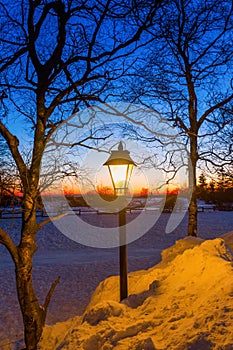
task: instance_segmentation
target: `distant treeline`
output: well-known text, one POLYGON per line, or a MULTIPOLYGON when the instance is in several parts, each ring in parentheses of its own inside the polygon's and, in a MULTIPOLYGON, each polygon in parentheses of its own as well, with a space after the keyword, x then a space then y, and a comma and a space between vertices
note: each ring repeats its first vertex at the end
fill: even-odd
POLYGON ((199 183, 197 189, 197 198, 203 200, 207 203, 211 203, 216 204, 220 206, 225 203, 233 203, 233 175, 229 174, 225 174, 224 172, 220 172, 218 175, 217 180, 213 181, 207 182, 206 176, 202 173, 199 177, 199 183))
POLYGON ((20 206, 21 200, 21 198, 20 197, 15 195, 15 196, 4 194, 5 195, 0 195, 0 207, 6 208, 7 207, 13 207, 20 206))

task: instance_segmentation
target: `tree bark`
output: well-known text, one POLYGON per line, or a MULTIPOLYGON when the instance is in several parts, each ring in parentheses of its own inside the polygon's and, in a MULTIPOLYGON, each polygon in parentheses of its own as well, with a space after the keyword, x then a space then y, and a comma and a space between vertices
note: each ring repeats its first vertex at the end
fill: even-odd
POLYGON ((196 193, 196 189, 193 188, 193 192, 191 198, 189 206, 189 212, 188 229, 188 236, 197 236, 197 204, 196 193))
POLYGON ((29 262, 26 266, 23 264, 18 264, 16 271, 16 278, 17 290, 18 298, 23 318, 24 326, 24 337, 26 348, 28 350, 37 350, 37 345, 41 337, 45 320, 45 316, 43 308, 40 306, 35 294, 32 281, 32 269, 29 262))
POLYGON ((43 309, 40 305, 34 291, 32 277, 33 257, 36 250, 35 239, 37 231, 35 200, 33 198, 34 196, 26 193, 23 202, 23 222, 21 234, 21 240, 18 249, 18 261, 16 265, 16 276, 17 294, 23 318, 24 326, 24 333, 26 349, 29 350, 33 350, 37 349, 37 344, 41 336, 45 319, 43 309))
POLYGON ((42 334, 47 312, 47 309, 53 292, 59 280, 58 278, 52 285, 45 299, 44 305, 40 305, 33 286, 32 274, 34 253, 37 249, 35 242, 37 232, 40 227, 36 221, 36 206, 37 190, 35 186, 35 190, 30 191, 25 194, 22 207, 23 209, 23 221, 21 235, 21 240, 19 245, 17 248, 18 254, 18 258, 15 262, 16 272, 16 277, 17 293, 19 302, 24 324, 24 337, 26 348, 26 350, 36 350, 37 346, 42 334))
POLYGON ((26 347, 25 350, 37 350, 37 346, 41 338, 45 322, 48 307, 53 293, 59 281, 60 277, 59 277, 53 282, 51 287, 45 299, 45 302, 43 306, 40 305, 35 293, 32 280, 32 257, 31 255, 33 250, 27 248, 25 249, 21 249, 20 253, 21 257, 25 254, 29 254, 27 263, 21 261, 24 260, 20 258, 20 262, 16 266, 16 277, 17 293, 23 319, 24 325, 24 339, 26 347))
POLYGON ((188 231, 188 236, 197 236, 197 199, 196 194, 197 188, 196 169, 198 157, 197 144, 197 137, 194 133, 193 135, 190 135, 190 159, 189 180, 189 184, 191 188, 192 192, 191 198, 189 206, 188 231))
POLYGON ((40 305, 33 287, 32 274, 33 265, 32 264, 34 253, 36 250, 35 239, 35 235, 37 231, 33 226, 33 222, 29 221, 29 226, 27 222, 22 233, 23 238, 18 248, 18 260, 15 264, 16 268, 16 277, 17 293, 19 302, 24 324, 24 339, 26 347, 25 350, 36 350, 42 334, 47 312, 47 309, 54 290, 59 281, 60 277, 57 278, 53 283, 45 299, 44 305, 40 305), (32 226, 32 229, 28 230, 31 222, 32 226))

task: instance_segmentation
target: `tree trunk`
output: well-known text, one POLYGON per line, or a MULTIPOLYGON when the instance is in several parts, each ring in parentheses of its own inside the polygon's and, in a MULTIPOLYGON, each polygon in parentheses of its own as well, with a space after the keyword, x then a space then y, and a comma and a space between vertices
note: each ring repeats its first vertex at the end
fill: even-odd
POLYGON ((24 337, 26 348, 28 350, 37 350, 37 345, 41 337, 45 320, 45 313, 42 307, 40 306, 35 294, 32 281, 32 265, 29 261, 26 265, 22 263, 19 264, 16 269, 16 279, 18 298, 23 318, 24 326, 24 337))
POLYGON ((188 236, 197 236, 197 204, 196 193, 196 189, 193 188, 193 192, 191 198, 189 206, 189 212, 188 229, 188 236))
POLYGON ((32 277, 33 261, 33 257, 36 250, 35 239, 39 227, 36 221, 36 216, 35 201, 29 202, 27 195, 25 201, 27 204, 22 207, 24 207, 23 214, 23 220, 20 245, 17 248, 17 260, 15 260, 17 293, 24 324, 24 337, 26 348, 26 350, 37 350, 37 345, 40 340, 45 322, 48 306, 54 290, 59 281, 60 277, 57 278, 52 284, 47 294, 43 306, 39 303, 34 290, 32 277), (31 204, 31 211, 30 208, 30 202, 31 204))
POLYGON ((195 135, 190 135, 190 159, 189 180, 189 184, 191 188, 192 192, 191 198, 189 206, 188 230, 188 236, 197 236, 197 199, 196 194, 197 188, 196 169, 198 157, 197 144, 197 136, 195 135))
POLYGON ((47 310, 42 306, 39 303, 34 290, 32 278, 33 260, 34 254, 37 249, 35 242, 36 234, 38 230, 38 227, 36 219, 36 190, 32 190, 25 193, 22 205, 23 212, 22 219, 21 239, 18 248, 18 260, 16 263, 16 277, 17 293, 24 324, 24 337, 26 348, 26 350, 37 350, 37 345, 41 337, 45 320, 47 310))
POLYGON ((45 310, 40 305, 34 292, 32 277, 32 267, 33 257, 36 250, 35 239, 38 228, 36 221, 36 211, 34 208, 35 204, 31 197, 32 196, 25 196, 25 201, 23 207, 23 220, 21 236, 21 240, 18 249, 18 262, 16 265, 16 281, 18 298, 23 318, 24 326, 24 334, 26 349, 29 350, 36 350, 41 336, 45 320, 45 310))

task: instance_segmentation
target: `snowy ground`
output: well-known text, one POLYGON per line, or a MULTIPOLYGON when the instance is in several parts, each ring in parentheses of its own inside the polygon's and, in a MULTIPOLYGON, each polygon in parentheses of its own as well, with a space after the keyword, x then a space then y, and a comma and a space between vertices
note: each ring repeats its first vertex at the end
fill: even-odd
POLYGON ((83 315, 55 325, 46 327, 39 346, 40 350, 132 350, 191 350, 228 350, 233 348, 233 335, 232 330, 233 310, 232 306, 233 286, 232 252, 225 245, 221 238, 203 241, 198 238, 187 237, 166 250, 162 254, 162 262, 150 269, 129 273, 129 297, 119 303, 118 277, 111 277, 100 283, 83 315))
MULTIPOLYGON (((82 314, 90 299, 91 294, 102 280, 110 276, 118 274, 118 249, 98 249, 83 246, 69 240, 58 232, 53 224, 49 224, 39 233, 38 240, 39 250, 36 254, 34 269, 35 286, 42 301, 51 282, 59 275, 61 280, 56 290, 48 312, 47 323, 53 324, 82 314)), ((0 306, 1 310, 0 319, 0 349, 14 349, 16 345, 16 340, 22 338, 22 324, 15 293, 14 276, 14 268, 5 250, 1 246, 0 251, 0 262, 1 266, 0 273, 0 306)), ((152 267, 160 261, 160 251, 174 244, 176 240, 186 237, 187 229, 187 216, 172 234, 164 234, 169 214, 162 214, 155 227, 137 241, 129 244, 128 249, 129 271, 135 271, 152 267)), ((211 239, 233 230, 233 212, 199 212, 199 237, 206 239, 211 239)), ((10 229, 14 240, 18 241, 17 230, 20 221, 18 219, 13 222, 6 220, 0 220, 1 227, 10 229)), ((111 220, 110 216, 101 216, 101 220, 105 221, 111 220)), ((195 350, 201 349, 189 347, 195 350)))

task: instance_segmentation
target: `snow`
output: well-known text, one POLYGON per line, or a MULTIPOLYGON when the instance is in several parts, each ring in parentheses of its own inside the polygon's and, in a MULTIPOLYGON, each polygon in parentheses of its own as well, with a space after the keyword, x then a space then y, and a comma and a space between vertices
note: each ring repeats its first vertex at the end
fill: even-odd
MULTIPOLYGON (((162 262, 147 270, 136 271, 129 274, 129 297, 119 304, 119 278, 115 276, 110 277, 99 284, 92 297, 83 315, 66 322, 46 327, 39 349, 44 350, 64 349, 68 350, 79 349, 91 350, 108 349, 122 350, 127 349, 137 350, 150 349, 194 349, 198 350, 219 349, 233 349, 233 334, 232 330, 233 310, 232 304, 233 286, 232 251, 225 244, 223 239, 218 238, 213 240, 202 241, 201 239, 185 238, 163 252, 162 262)), ((229 236, 233 237, 233 233, 229 236)))
MULTIPOLYGON (((34 280, 37 294, 41 303, 52 282, 60 275, 61 279, 50 304, 46 321, 47 325, 41 345, 41 350, 70 349, 74 350, 129 349, 180 349, 203 350, 210 349, 233 350, 233 342, 228 329, 233 333, 232 324, 232 275, 229 258, 229 252, 221 240, 208 241, 221 236, 233 251, 233 232, 228 233, 233 227, 233 212, 217 212, 199 213, 199 238, 185 238, 187 230, 187 216, 172 234, 165 234, 165 228, 170 215, 162 214, 155 227, 142 237, 128 246, 129 280, 130 297, 123 303, 118 303, 118 271, 119 267, 118 256, 118 249, 97 249, 83 246, 66 238, 51 224, 45 226, 38 235, 37 243, 40 249, 36 252, 34 267, 34 280)), ((23 326, 16 296, 14 276, 14 267, 5 249, 0 246, 0 350, 22 349, 23 326)), ((9 230, 14 241, 19 242, 18 230, 20 222, 18 218, 13 221, 0 220, 1 227, 9 230)), ((110 216, 91 215, 90 219, 108 227, 112 224, 110 216)))

